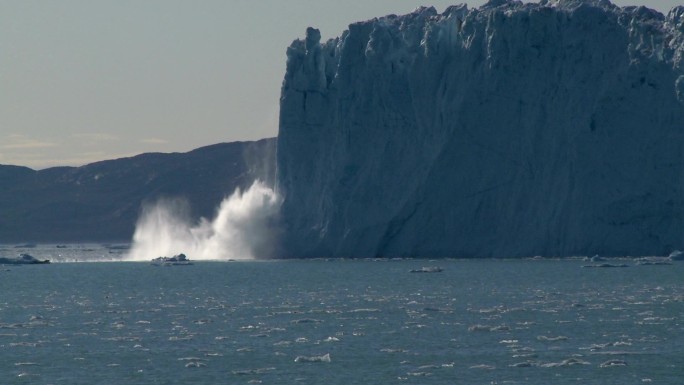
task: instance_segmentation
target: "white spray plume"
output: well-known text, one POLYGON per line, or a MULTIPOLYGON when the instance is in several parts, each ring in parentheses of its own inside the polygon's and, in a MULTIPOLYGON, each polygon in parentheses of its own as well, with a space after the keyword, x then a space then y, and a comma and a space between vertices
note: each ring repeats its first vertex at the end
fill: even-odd
POLYGON ((160 200, 155 205, 144 207, 143 212, 137 223, 130 252, 127 256, 127 260, 149 260, 161 256, 172 256, 183 252, 192 260, 247 259, 267 255, 274 250, 277 234, 276 222, 281 200, 275 192, 260 181, 255 181, 252 186, 243 193, 238 189, 229 197, 223 200, 214 219, 210 221, 203 218, 196 224, 191 224, 187 202, 178 200, 160 200))

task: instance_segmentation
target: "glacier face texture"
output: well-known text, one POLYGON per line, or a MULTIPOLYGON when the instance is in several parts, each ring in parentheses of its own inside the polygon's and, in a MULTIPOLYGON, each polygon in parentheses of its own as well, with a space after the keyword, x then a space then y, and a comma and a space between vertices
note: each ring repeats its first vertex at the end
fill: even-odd
POLYGON ((405 16, 392 15, 350 25, 341 37, 321 43, 319 30, 308 28, 305 40, 295 40, 288 50, 287 70, 282 88, 277 160, 279 193, 285 198, 280 212, 284 223, 282 257, 494 257, 600 255, 658 255, 684 246, 684 7, 674 8, 667 16, 643 7, 618 7, 607 1, 558 0, 531 4, 494 0, 477 9, 454 5, 440 15, 432 8, 421 8, 405 16))

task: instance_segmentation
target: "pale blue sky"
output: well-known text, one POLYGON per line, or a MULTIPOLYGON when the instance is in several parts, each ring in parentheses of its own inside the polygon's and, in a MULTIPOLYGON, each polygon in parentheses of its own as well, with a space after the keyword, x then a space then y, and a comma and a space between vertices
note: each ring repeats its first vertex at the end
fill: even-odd
MULTIPOLYGON (((60 165, 76 165, 147 152, 186 151, 212 143, 273 137, 277 134, 278 99, 285 66, 285 49, 294 39, 303 37, 307 26, 320 28, 324 39, 340 35, 349 23, 391 13, 404 14, 421 5, 434 5, 441 13, 446 6, 461 2, 442 0, 244 0, 0 0, 0 164, 15 164, 38 168, 60 165)), ((676 0, 642 0, 641 4, 666 12, 677 4, 676 0)), ((637 2, 618 0, 617 5, 629 5, 637 2)), ((483 0, 467 2, 471 6, 480 6, 483 0)))

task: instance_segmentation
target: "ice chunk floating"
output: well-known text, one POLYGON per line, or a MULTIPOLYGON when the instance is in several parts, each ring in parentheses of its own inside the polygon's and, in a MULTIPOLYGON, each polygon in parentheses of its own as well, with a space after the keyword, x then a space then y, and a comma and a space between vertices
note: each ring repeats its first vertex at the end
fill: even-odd
POLYGON ((181 200, 161 200, 150 206, 144 207, 143 212, 137 223, 133 239, 133 245, 126 259, 133 260, 149 260, 162 256, 174 255, 182 251, 194 260, 239 259, 247 259, 270 256, 277 242, 276 221, 281 199, 273 190, 260 181, 255 181, 252 186, 243 193, 238 189, 221 203, 213 220, 201 219, 199 223, 194 223, 190 220, 187 203, 181 200))

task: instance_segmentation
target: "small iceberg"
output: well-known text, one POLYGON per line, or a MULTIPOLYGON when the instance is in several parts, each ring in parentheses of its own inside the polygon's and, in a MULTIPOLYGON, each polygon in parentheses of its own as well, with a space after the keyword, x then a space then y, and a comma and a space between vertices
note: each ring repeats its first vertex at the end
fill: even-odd
POLYGON ((200 368, 208 366, 204 363, 196 361, 192 361, 185 364, 186 369, 187 368, 200 368))
POLYGON ((237 375, 256 375, 266 373, 277 369, 274 367, 268 367, 266 368, 250 369, 238 370, 234 370, 233 369, 232 374, 237 375))
POLYGON ((419 269, 413 269, 409 271, 412 273, 438 273, 443 271, 443 269, 439 267, 435 266, 431 266, 429 267, 423 267, 419 269))
POLYGON ((618 264, 602 263, 604 264, 584 265, 581 267, 586 268, 624 268, 629 267, 629 265, 623 264, 618 264))
POLYGON ((478 325, 473 325, 468 328, 469 333, 470 332, 498 332, 509 331, 511 330, 509 326, 505 325, 492 326, 488 325, 484 325, 476 324, 478 325))
POLYGON ((623 366, 627 366, 627 364, 625 361, 621 360, 611 360, 604 362, 599 365, 600 368, 606 368, 623 366))
POLYGON ((580 365, 590 365, 590 363, 576 358, 569 358, 571 359, 567 359, 560 362, 554 362, 542 364, 541 363, 541 367, 548 368, 564 367, 568 367, 580 365))
POLYGON ((568 339, 568 337, 564 336, 553 336, 551 337, 540 335, 541 336, 537 336, 537 340, 546 342, 550 342, 567 341, 568 339))
POLYGON ((188 260, 186 255, 182 253, 179 254, 172 257, 159 257, 152 259, 152 265, 159 266, 183 266, 192 265, 193 263, 188 260))
POLYGON ((539 366, 539 363, 534 361, 526 361, 522 362, 516 363, 509 365, 509 367, 518 368, 524 368, 535 367, 539 366))
POLYGON ((14 258, 10 257, 0 257, 0 264, 19 265, 44 264, 49 264, 51 260, 39 260, 32 256, 28 254, 20 254, 19 256, 14 258))
POLYGON ((299 363, 314 363, 321 362, 330 363, 331 361, 330 355, 331 354, 327 353, 325 355, 319 356, 297 356, 294 361, 294 362, 299 363))
POLYGON ((300 319, 292 320, 291 323, 294 324, 301 324, 316 323, 320 323, 324 321, 322 321, 317 319, 309 318, 302 318, 304 319, 300 319))

